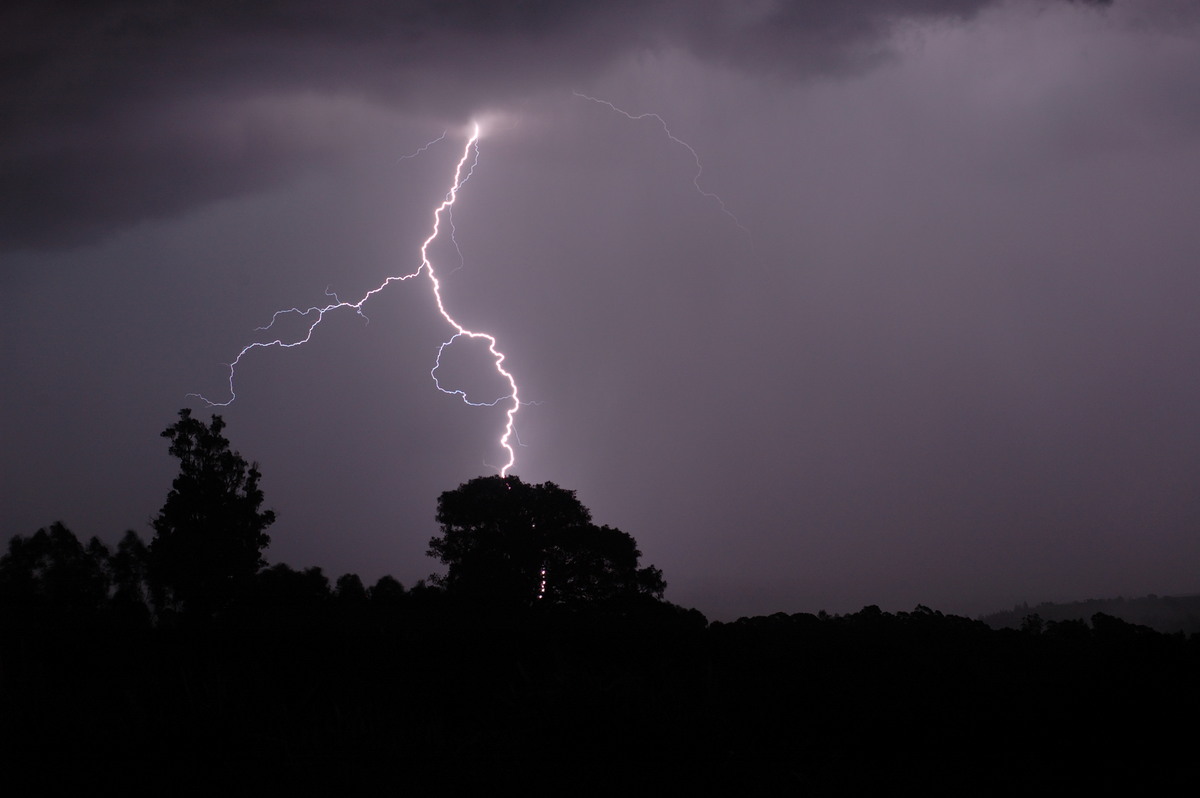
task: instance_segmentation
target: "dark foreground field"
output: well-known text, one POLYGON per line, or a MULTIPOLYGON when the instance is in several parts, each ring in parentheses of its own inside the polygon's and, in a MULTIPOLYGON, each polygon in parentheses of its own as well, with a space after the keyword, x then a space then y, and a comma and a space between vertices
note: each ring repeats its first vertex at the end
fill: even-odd
POLYGON ((1053 786, 1184 790, 1196 780, 1199 639, 1165 635, 1098 614, 1090 623, 1028 624, 1024 630, 993 630, 980 622, 927 610, 889 615, 871 606, 847 616, 776 615, 708 625, 700 614, 654 601, 580 611, 491 612, 454 603, 438 590, 426 589, 304 599, 302 593, 257 596, 238 615, 203 624, 148 625, 134 615, 54 620, 8 612, 0 655, 0 713, 7 784, 147 787, 168 793, 252 788, 470 792, 516 789, 533 794, 800 794, 916 787, 939 793, 1021 792, 1053 786))

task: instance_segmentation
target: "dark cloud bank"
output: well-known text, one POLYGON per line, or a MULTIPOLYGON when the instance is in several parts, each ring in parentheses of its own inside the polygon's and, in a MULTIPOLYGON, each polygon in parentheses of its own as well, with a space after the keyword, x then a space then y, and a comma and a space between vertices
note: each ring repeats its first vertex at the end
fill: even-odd
POLYGON ((0 144, 0 247, 60 247, 89 242, 138 219, 167 217, 203 203, 248 192, 292 178, 315 159, 336 157, 322 141, 298 141, 275 126, 245 122, 236 141, 230 141, 231 112, 255 96, 348 93, 412 113, 464 119, 480 107, 513 102, 546 90, 564 90, 628 53, 680 49, 697 58, 776 79, 863 71, 889 56, 889 37, 897 26, 932 20, 969 20, 996 0, 905 2, 684 2, 677 0, 650 2, 379 2, 356 0, 345 3, 197 3, 181 8, 150 2, 8 4, 3 14, 4 40, 2 96, 7 118, 0 144))

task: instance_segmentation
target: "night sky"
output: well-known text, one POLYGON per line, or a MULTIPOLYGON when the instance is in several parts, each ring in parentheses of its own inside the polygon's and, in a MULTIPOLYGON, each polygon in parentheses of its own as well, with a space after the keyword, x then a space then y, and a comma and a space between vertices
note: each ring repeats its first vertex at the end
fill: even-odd
MULTIPOLYGON (((669 582, 667 598, 718 619, 783 611, 932 608, 970 615, 1038 601, 1200 592, 1200 3, 1182 0, 1091 3, 1042 0, 756 0, 193 3, 7 2, 0 12, 0 344, 3 537, 62 521, 80 536, 115 541, 129 527, 146 537, 177 468, 159 434, 185 406, 206 420, 210 411, 189 392, 228 399, 227 364, 277 309, 358 297, 390 275, 413 272, 473 120, 484 123, 478 163, 453 209, 456 249, 444 235, 430 248, 448 310, 466 326, 495 334, 523 396, 515 475, 576 490, 597 521, 628 531, 669 582), (575 92, 606 99, 633 115, 656 113, 701 159, 704 171, 653 117, 632 120, 575 92)), ((423 278, 389 286, 363 308, 329 315, 305 348, 252 351, 237 371, 237 401, 220 411, 235 449, 260 464, 267 506, 277 510, 269 561, 412 583, 438 568, 425 554, 439 494, 500 465, 503 408, 472 408, 435 390, 428 371, 449 331, 423 278)), ((481 348, 454 347, 442 375, 481 399, 504 393, 481 348)))

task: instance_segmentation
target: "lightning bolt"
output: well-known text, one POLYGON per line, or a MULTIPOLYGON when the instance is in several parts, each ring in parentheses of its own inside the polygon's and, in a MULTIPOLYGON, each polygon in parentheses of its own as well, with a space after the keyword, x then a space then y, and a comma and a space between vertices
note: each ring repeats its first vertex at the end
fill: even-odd
POLYGON ((434 145, 445 139, 449 132, 448 128, 438 137, 426 143, 413 152, 402 156, 397 159, 397 163, 417 157, 434 145))
MULTIPOLYGON (((515 378, 504 366, 506 355, 497 348, 497 340, 492 334, 469 329, 455 319, 446 308, 441 290, 441 284, 428 253, 429 246, 439 237, 443 216, 447 218, 453 239, 452 208, 463 185, 469 180, 478 161, 480 128, 476 122, 456 166, 450 187, 441 203, 434 210, 431 231, 420 247, 420 264, 413 272, 389 277, 354 302, 341 300, 327 288, 324 295, 334 300, 327 304, 303 309, 296 307, 276 311, 269 323, 256 331, 270 331, 281 317, 293 314, 311 320, 304 335, 286 342, 282 337, 246 345, 229 364, 229 399, 221 402, 213 401, 199 393, 187 394, 201 400, 210 406, 227 407, 236 400, 235 382, 236 370, 246 356, 256 349, 298 347, 308 342, 327 314, 344 309, 350 309, 366 318, 362 308, 370 299, 393 283, 408 281, 424 273, 429 279, 439 314, 455 332, 439 346, 430 374, 438 391, 457 397, 472 407, 494 407, 506 401, 510 402, 505 414, 506 421, 498 443, 508 454, 507 462, 499 468, 500 475, 505 476, 515 463, 514 436, 514 419, 521 405, 515 378), (436 376, 445 350, 460 338, 479 339, 486 342, 497 372, 508 385, 509 393, 489 402, 471 402, 464 391, 443 387, 436 376)), ((445 137, 441 136, 404 158, 414 157, 445 137)))
POLYGON ((669 140, 687 150, 696 166, 692 182, 697 192, 704 197, 715 202, 723 213, 731 219, 735 225, 749 236, 750 232, 726 205, 719 195, 703 188, 701 184, 701 178, 703 171, 703 165, 697 152, 692 146, 672 133, 663 117, 656 113, 650 112, 638 114, 633 114, 606 100, 598 98, 573 90, 573 95, 579 98, 593 102, 607 107, 613 111, 624 116, 632 121, 639 121, 645 119, 651 119, 656 120, 669 140))

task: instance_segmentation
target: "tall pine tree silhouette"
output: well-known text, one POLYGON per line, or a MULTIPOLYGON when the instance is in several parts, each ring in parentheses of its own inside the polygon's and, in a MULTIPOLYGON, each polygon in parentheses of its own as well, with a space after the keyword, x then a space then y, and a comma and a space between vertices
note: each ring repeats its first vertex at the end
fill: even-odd
POLYGON ((171 441, 170 454, 180 460, 180 471, 164 504, 153 523, 155 534, 150 546, 150 579, 154 600, 161 614, 175 612, 191 618, 211 618, 229 605, 245 589, 265 562, 261 553, 271 540, 264 530, 276 519, 273 511, 260 509, 264 500, 257 463, 247 463, 222 434, 225 424, 220 416, 214 415, 208 426, 191 417, 191 410, 181 409, 178 420, 161 433, 171 441))

